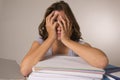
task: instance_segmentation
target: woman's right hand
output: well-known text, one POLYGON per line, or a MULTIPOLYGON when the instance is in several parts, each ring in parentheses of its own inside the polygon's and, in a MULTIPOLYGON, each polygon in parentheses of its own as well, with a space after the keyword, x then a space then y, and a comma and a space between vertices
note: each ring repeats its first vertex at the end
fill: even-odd
POLYGON ((46 18, 46 29, 48 33, 48 38, 56 39, 57 37, 56 32, 56 28, 58 24, 55 20, 57 18, 58 14, 54 13, 56 12, 54 10, 53 12, 49 14, 46 18))

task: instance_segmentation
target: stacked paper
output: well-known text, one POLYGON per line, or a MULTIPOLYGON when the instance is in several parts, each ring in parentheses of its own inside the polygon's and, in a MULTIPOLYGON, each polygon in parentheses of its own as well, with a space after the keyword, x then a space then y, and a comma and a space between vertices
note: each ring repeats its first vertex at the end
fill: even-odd
POLYGON ((41 61, 32 68, 33 72, 30 75, 28 79, 31 80, 57 80, 55 79, 60 80, 101 80, 103 78, 103 74, 106 72, 102 69, 97 68, 90 65, 82 59, 79 57, 63 56, 54 56, 49 58, 48 58, 42 61, 41 61))

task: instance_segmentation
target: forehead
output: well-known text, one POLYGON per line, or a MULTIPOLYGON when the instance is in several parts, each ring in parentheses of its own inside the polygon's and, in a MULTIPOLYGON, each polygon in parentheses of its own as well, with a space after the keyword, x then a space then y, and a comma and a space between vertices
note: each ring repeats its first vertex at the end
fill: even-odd
POLYGON ((62 11, 55 11, 55 14, 57 14, 61 16, 64 16, 65 14, 65 12, 61 10, 62 11))

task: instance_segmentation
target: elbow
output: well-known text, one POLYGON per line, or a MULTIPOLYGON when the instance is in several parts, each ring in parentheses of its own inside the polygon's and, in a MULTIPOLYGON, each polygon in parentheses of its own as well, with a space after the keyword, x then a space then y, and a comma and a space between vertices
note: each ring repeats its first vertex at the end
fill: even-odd
POLYGON ((28 77, 28 74, 24 69, 20 69, 21 74, 26 77, 27 75, 28 77))
POLYGON ((104 58, 103 58, 97 61, 96 64, 97 65, 92 65, 98 68, 104 69, 107 65, 108 65, 109 61, 107 57, 106 57, 104 58))
POLYGON ((28 76, 27 70, 26 72, 24 69, 20 69, 21 74, 25 77, 28 76))
POLYGON ((95 67, 97 67, 103 69, 108 65, 108 62, 101 62, 100 64, 95 67))
POLYGON ((23 65, 20 67, 20 71, 22 75, 26 77, 32 72, 32 68, 29 67, 25 65, 23 65))
POLYGON ((30 73, 31 72, 24 68, 21 68, 20 71, 23 76, 27 77, 30 73))

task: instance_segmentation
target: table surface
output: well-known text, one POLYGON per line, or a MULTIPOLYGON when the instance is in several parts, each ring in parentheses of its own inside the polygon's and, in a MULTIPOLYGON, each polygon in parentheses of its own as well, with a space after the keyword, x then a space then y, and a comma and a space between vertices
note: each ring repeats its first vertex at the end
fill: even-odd
POLYGON ((19 66, 15 60, 11 60, 0 58, 0 80, 25 80, 25 78, 21 75, 20 71, 20 67, 19 66))

